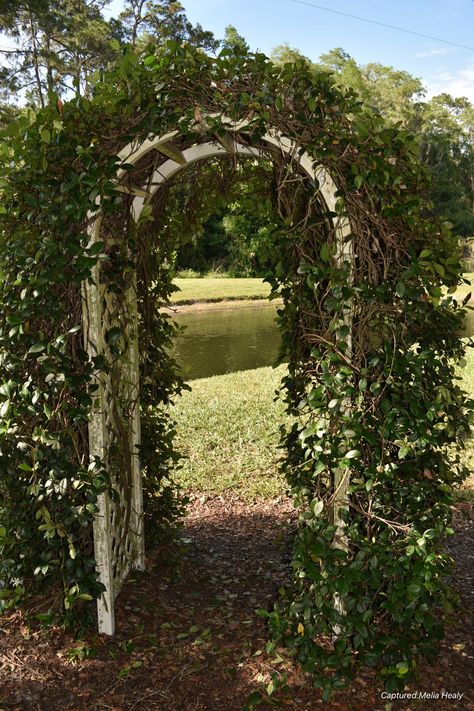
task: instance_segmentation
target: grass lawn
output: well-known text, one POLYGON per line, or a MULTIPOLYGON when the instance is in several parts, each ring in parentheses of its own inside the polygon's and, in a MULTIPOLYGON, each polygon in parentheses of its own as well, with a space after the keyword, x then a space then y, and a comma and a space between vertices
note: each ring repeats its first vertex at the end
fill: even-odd
POLYGON ((464 298, 469 292, 474 291, 474 272, 469 273, 465 273, 463 277, 471 281, 471 285, 464 284, 458 287, 456 293, 456 297, 460 299, 464 298))
POLYGON ((177 304, 186 304, 196 302, 208 302, 224 300, 253 299, 266 298, 270 292, 270 286, 259 278, 235 278, 205 277, 203 278, 175 278, 174 283, 181 289, 171 295, 171 302, 177 304))
MULTIPOLYGON (((285 418, 282 402, 274 400, 274 393, 280 382, 285 366, 274 369, 270 367, 240 372, 193 381, 191 392, 185 392, 173 408, 173 415, 177 421, 177 447, 186 457, 177 478, 185 490, 205 495, 220 494, 227 490, 233 491, 249 502, 257 497, 271 498, 285 492, 285 479, 277 470, 277 461, 282 453, 277 447, 279 437, 278 428, 285 418)), ((467 364, 462 371, 464 388, 474 397, 474 349, 468 349, 467 364)), ((459 495, 460 499, 474 499, 474 476, 472 475, 459 495)), ((474 462, 474 440, 465 451, 466 461, 472 472, 474 462)))
MULTIPOLYGON (((474 435, 467 445, 464 456, 465 463, 469 468, 471 473, 469 478, 465 483, 461 492, 459 492, 460 499, 474 499, 474 435)), ((466 354, 466 366, 461 370, 462 380, 462 386, 471 397, 474 397, 474 348, 468 348, 466 354)))
POLYGON ((192 392, 185 392, 173 408, 173 414, 177 421, 177 448, 188 458, 183 461, 183 468, 179 471, 177 479, 186 490, 208 494, 220 494, 227 490, 232 490, 247 501, 259 497, 271 498, 285 492, 285 480, 277 471, 277 461, 281 453, 277 448, 279 434, 278 428, 285 418, 282 402, 274 400, 274 395, 285 369, 285 365, 275 369, 269 367, 218 376, 192 381, 192 392))

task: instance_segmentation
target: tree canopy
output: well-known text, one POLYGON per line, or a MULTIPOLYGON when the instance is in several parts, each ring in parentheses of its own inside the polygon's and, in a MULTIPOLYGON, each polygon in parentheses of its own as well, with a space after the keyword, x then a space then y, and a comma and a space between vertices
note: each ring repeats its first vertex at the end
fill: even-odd
POLYGON ((446 217, 451 223, 456 234, 465 239, 474 238, 474 108, 467 98, 452 97, 445 93, 426 100, 426 90, 421 80, 404 71, 377 63, 362 65, 341 48, 336 48, 320 57, 319 61, 315 63, 288 45, 283 45, 273 50, 272 59, 279 65, 298 59, 304 61, 314 72, 324 68, 331 73, 334 83, 344 91, 354 91, 368 111, 374 111, 391 123, 395 123, 417 138, 420 160, 432 176, 431 191, 434 214, 446 217))

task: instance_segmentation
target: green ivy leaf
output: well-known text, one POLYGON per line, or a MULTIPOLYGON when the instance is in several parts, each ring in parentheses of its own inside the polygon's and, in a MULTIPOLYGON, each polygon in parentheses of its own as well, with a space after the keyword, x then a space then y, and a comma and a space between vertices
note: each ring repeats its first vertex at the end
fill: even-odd
POLYGON ((400 676, 407 674, 409 670, 409 665, 406 661, 402 661, 402 662, 397 663, 396 668, 400 676))
POLYGON ((345 458, 350 459, 352 459, 360 457, 361 452, 358 450, 354 449, 352 450, 351 450, 345 454, 345 458))
POLYGON ((27 353, 32 354, 44 351, 46 346, 42 343, 39 342, 30 347, 29 352, 27 353))
POLYGON ((411 448, 406 446, 402 446, 399 450, 398 454, 398 458, 401 460, 405 458, 411 452, 411 448))
POLYGON ((317 516, 322 512, 324 508, 324 504, 322 500, 316 500, 315 498, 311 504, 311 508, 314 515, 317 516))
POLYGON ((327 263, 330 261, 331 255, 330 249, 327 243, 323 243, 320 250, 320 256, 323 261, 323 262, 327 263))

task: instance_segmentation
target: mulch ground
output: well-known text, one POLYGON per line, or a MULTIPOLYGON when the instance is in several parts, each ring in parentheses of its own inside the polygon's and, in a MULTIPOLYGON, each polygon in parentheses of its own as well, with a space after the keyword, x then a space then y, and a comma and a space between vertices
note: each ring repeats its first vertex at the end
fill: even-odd
MULTIPOLYGON (((288 579, 289 540, 295 519, 290 502, 284 499, 247 504, 232 496, 192 500, 179 547, 156 551, 149 559, 147 574, 133 575, 117 599, 117 633, 112 639, 89 632, 80 640, 58 628, 36 629, 17 611, 1 619, 0 652, 2 656, 0 709, 28 711, 134 711, 241 711, 247 696, 270 681, 270 672, 287 673, 289 692, 280 697, 281 707, 304 711, 324 708, 334 711, 473 709, 473 651, 474 627, 472 615, 474 564, 471 544, 474 521, 473 504, 461 504, 456 514, 456 536, 450 539, 449 547, 458 564, 455 583, 464 601, 444 639, 436 665, 420 667, 418 679, 408 690, 439 693, 439 699, 394 701, 389 704, 381 696, 382 689, 369 671, 358 678, 354 685, 325 705, 306 677, 292 667, 279 650, 270 655, 263 651, 266 643, 265 621, 255 615, 256 608, 268 608, 278 595, 278 588, 288 579), (443 692, 464 693, 462 700, 442 698, 443 692)), ((263 710, 273 708, 267 700, 257 707, 263 710)))

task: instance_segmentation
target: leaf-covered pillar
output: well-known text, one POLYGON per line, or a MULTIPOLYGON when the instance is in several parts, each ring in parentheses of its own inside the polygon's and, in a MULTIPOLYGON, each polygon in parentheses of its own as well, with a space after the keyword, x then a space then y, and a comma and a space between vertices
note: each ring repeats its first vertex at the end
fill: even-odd
MULTIPOLYGON (((145 570, 145 559, 142 480, 139 457, 140 435, 140 393, 136 273, 133 271, 129 286, 120 295, 113 294, 101 274, 101 263, 98 259, 88 281, 83 283, 83 320, 86 349, 91 360, 98 359, 92 391, 93 405, 89 421, 89 456, 92 467, 98 461, 106 470, 112 492, 106 491, 98 496, 98 510, 94 519, 94 550, 99 580, 104 589, 97 602, 99 632, 111 635, 115 632, 114 603, 124 581, 131 569, 145 570), (119 331, 124 341, 120 359, 111 353, 109 339, 119 331)), ((101 217, 94 221, 90 230, 89 248, 101 247, 100 236, 101 217)))
MULTIPOLYGON (((352 276, 354 264, 354 247, 351 224, 348 216, 344 214, 344 208, 340 201, 336 184, 326 170, 320 166, 315 167, 307 162, 310 157, 306 154, 301 157, 301 164, 309 176, 318 181, 323 198, 328 210, 338 216, 334 218, 335 250, 334 261, 337 269, 348 274, 347 286, 352 286, 352 276)), ((340 467, 335 471, 334 482, 334 491, 332 497, 332 509, 329 516, 337 527, 334 539, 334 546, 343 549, 347 549, 347 537, 345 533, 345 514, 349 509, 348 493, 350 485, 350 469, 346 467, 340 467)), ((352 297, 342 301, 341 331, 336 330, 335 337, 345 344, 344 357, 350 365, 352 358, 353 305, 352 297)), ((351 408, 350 399, 346 397, 341 408, 341 413, 350 418, 351 408)), ((337 595, 335 601, 337 608, 342 611, 337 595)))
MULTIPOLYGON (((337 528, 335 539, 335 545, 343 549, 347 549, 347 539, 345 533, 345 526, 344 513, 349 510, 348 493, 350 482, 350 467, 340 467, 335 471, 333 502, 333 520, 337 528)), ((335 220, 335 226, 336 248, 335 261, 337 268, 348 275, 347 286, 352 287, 352 276, 354 264, 354 246, 351 234, 351 227, 349 219, 345 216, 338 216, 335 220)), ((344 343, 344 355, 347 363, 351 365, 352 357, 353 300, 351 295, 349 298, 341 300, 342 317, 341 318, 342 330, 336 330, 335 335, 338 341, 344 343)), ((338 207, 335 192, 325 195, 326 202, 331 211, 336 212, 338 207)), ((349 418, 351 413, 351 399, 346 397, 342 404, 341 411, 344 417, 349 418)))
MULTIPOLYGON (((333 522, 337 527, 334 540, 334 546, 343 550, 348 550, 348 542, 345 530, 346 524, 345 517, 349 511, 350 467, 339 467, 336 471, 334 477, 333 512, 333 522)), ((354 246, 351 234, 350 221, 345 217, 337 218, 336 227, 336 240, 337 248, 335 261, 339 269, 348 271, 348 286, 352 286, 352 276, 354 264, 354 246)), ((342 302, 342 322, 344 329, 341 339, 346 345, 344 354, 348 362, 352 361, 353 302, 351 295, 348 300, 342 302)), ((342 414, 349 419, 351 414, 351 403, 350 398, 346 398, 341 407, 342 414)), ((342 614, 346 612, 338 592, 334 596, 335 609, 342 614)), ((334 629, 336 635, 340 633, 340 629, 337 624, 334 629)))

